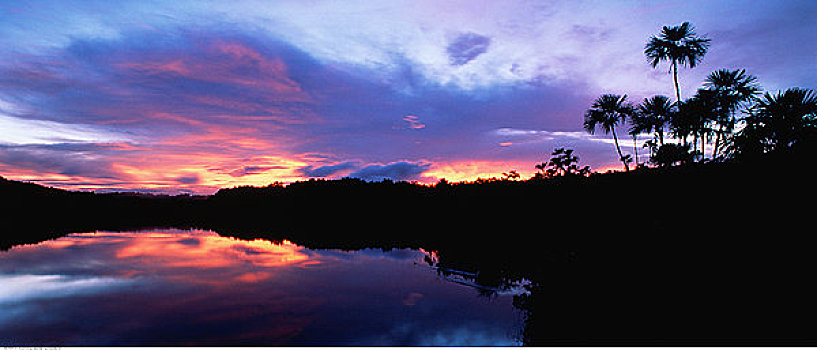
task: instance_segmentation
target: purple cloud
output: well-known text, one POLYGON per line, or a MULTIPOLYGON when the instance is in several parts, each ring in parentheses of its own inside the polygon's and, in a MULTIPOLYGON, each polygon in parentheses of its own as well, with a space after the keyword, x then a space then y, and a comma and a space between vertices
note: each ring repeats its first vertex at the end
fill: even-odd
POLYGON ((175 181, 182 184, 196 184, 200 183, 200 179, 198 175, 194 174, 191 175, 178 177, 173 180, 175 181))
POLYGON ((320 166, 316 167, 313 165, 306 166, 298 169, 299 172, 304 176, 310 178, 320 178, 333 176, 337 174, 345 171, 357 169, 360 167, 360 163, 355 161, 349 161, 336 164, 320 166))
POLYGON ((451 64, 455 66, 460 66, 468 63, 487 51, 491 41, 489 37, 484 36, 474 33, 466 33, 458 36, 446 47, 446 51, 449 56, 451 64))
POLYGON ((0 146, 0 169, 25 169, 40 173, 57 173, 70 176, 83 176, 110 179, 121 177, 121 174, 112 169, 110 160, 105 159, 87 151, 81 151, 44 146, 0 146))
POLYGON ((409 180, 419 180, 423 172, 428 171, 431 167, 431 163, 416 163, 404 161, 401 161, 383 165, 377 164, 368 165, 350 174, 349 177, 372 181, 379 181, 385 179, 389 179, 398 181, 409 180))

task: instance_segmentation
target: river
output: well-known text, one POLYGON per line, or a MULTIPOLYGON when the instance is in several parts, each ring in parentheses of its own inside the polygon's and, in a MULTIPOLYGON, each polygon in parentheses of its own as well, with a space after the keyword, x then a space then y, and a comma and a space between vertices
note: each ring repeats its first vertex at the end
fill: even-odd
POLYGON ((427 262, 434 254, 421 250, 392 250, 368 249, 353 251, 309 249, 287 241, 243 240, 221 236, 211 231, 164 229, 143 231, 74 233, 54 240, 14 247, 0 255, 0 345, 9 346, 518 346, 523 317, 512 304, 514 292, 494 291, 469 283, 466 277, 441 273, 427 262))

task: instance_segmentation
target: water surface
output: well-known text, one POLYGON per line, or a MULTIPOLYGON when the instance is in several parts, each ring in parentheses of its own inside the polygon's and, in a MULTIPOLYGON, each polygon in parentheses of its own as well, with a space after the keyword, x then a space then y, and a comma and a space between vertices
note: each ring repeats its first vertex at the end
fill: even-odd
POLYGON ((521 324, 520 313, 512 307, 512 295, 490 293, 441 276, 424 261, 425 252, 413 250, 364 250, 352 252, 333 250, 311 250, 286 241, 278 243, 262 240, 247 241, 224 237, 210 231, 158 230, 120 233, 104 232, 74 234, 34 245, 18 246, 0 254, 0 345, 129 346, 323 345, 429 346, 440 345, 517 345, 521 324))

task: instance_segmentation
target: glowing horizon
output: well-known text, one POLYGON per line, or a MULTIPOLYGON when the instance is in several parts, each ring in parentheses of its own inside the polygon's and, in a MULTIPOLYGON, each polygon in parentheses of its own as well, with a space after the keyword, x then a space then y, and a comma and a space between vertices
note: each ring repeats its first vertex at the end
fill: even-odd
MULTIPOLYGON (((767 91, 817 86, 817 70, 813 70, 817 4, 794 0, 777 3, 736 1, 710 2, 531 2, 399 1, 380 6, 371 2, 239 2, 227 4, 215 1, 84 3, 10 1, 0 6, 0 176, 73 190, 211 194, 220 188, 349 176, 370 180, 390 179, 434 183, 443 177, 452 182, 498 177, 512 169, 529 178, 556 147, 571 148, 593 171, 621 168, 609 135, 588 135, 582 128, 583 114, 595 98, 604 93, 627 94, 633 103, 655 94, 674 96, 673 83, 665 64, 653 70, 643 55, 643 45, 664 26, 690 21, 698 33, 712 39, 712 47, 698 67, 680 71, 682 97, 691 95, 709 73, 720 68, 746 68, 767 91)), ((618 136, 625 153, 632 153, 632 141, 623 129, 618 136)))

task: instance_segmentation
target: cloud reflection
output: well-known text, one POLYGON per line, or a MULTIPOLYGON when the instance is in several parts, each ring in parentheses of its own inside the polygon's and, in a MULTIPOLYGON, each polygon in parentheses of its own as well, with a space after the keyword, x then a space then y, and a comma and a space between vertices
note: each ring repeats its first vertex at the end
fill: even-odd
POLYGON ((0 306, 7 303, 20 302, 28 299, 41 298, 49 298, 62 297, 86 293, 92 293, 101 291, 109 288, 120 287, 128 283, 127 280, 116 278, 77 276, 51 275, 0 275, 0 306))
POLYGON ((509 296, 481 301, 473 289, 441 281, 434 271, 422 262, 423 252, 411 250, 343 252, 338 250, 311 250, 286 241, 278 243, 262 240, 245 241, 221 236, 209 231, 164 230, 120 233, 104 232, 74 234, 35 245, 15 247, 0 254, 0 340, 4 345, 173 346, 377 345, 455 344, 460 337, 475 339, 472 343, 514 345, 509 333, 517 322, 509 296))

